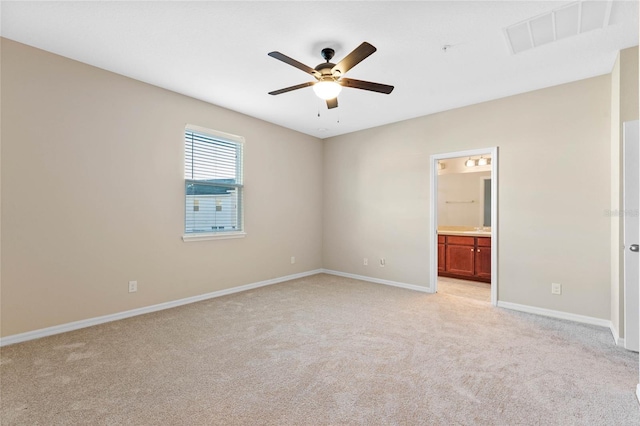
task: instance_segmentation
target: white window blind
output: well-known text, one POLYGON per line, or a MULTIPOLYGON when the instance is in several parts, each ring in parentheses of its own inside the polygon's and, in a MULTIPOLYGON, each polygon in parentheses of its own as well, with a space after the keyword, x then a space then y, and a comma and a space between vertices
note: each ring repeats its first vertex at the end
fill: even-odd
POLYGON ((243 138, 236 136, 188 125, 185 129, 185 234, 217 234, 239 232, 243 231, 242 210, 243 175, 242 171, 243 157, 243 138))

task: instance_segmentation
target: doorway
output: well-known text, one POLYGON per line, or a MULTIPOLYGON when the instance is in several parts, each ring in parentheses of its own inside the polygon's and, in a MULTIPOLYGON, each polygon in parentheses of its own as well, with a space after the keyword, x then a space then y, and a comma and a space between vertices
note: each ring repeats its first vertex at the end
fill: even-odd
POLYGON ((483 211, 487 222, 482 223, 490 223, 491 229, 489 234, 491 238, 491 276, 490 280, 491 288, 491 306, 497 306, 498 296, 498 147, 488 148, 431 155, 430 160, 431 183, 430 206, 430 239, 429 243, 430 251, 430 281, 429 292, 437 293, 438 279, 438 196, 439 164, 444 161, 462 157, 477 158, 485 156, 491 157, 491 171, 490 178, 485 181, 488 189, 490 189, 490 209, 483 203, 483 211))

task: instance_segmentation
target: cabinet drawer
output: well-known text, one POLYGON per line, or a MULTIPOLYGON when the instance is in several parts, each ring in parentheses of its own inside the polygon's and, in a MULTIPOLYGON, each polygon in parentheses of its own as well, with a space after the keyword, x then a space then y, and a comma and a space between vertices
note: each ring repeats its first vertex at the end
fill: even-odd
POLYGON ((491 238, 489 237, 479 237, 477 238, 478 242, 478 246, 481 247, 491 247, 491 238))
POLYGON ((440 244, 444 244, 445 242, 446 237, 443 235, 438 235, 438 243, 440 244))
POLYGON ((447 243, 451 245, 463 245, 474 246, 475 244, 475 237, 459 236, 447 236, 447 243))

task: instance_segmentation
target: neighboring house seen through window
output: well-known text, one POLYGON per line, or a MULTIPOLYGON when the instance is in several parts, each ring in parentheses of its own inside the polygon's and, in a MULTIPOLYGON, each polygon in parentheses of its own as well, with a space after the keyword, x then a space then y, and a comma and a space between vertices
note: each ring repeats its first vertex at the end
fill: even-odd
POLYGON ((244 139, 242 137, 189 125, 185 129, 185 240, 193 236, 204 237, 209 236, 213 238, 243 236, 243 208, 242 204, 243 178, 242 168, 244 139))

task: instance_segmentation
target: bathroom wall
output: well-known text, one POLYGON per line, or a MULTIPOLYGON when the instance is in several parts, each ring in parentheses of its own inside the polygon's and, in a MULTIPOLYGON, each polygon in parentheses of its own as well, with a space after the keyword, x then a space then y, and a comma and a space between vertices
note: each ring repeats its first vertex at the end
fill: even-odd
POLYGON ((466 173, 444 174, 438 176, 438 226, 467 226, 478 227, 483 226, 483 205, 484 193, 483 186, 484 180, 491 177, 491 172, 477 172, 473 173, 466 173))

